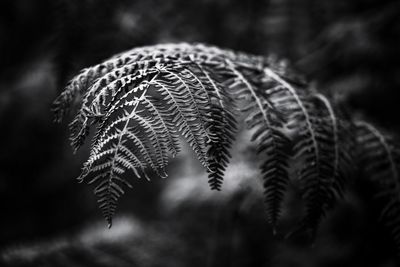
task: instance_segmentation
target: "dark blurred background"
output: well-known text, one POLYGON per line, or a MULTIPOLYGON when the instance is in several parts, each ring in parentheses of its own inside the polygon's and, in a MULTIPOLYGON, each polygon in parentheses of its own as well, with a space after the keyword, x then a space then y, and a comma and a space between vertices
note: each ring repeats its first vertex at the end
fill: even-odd
MULTIPOLYGON (((378 125, 400 135, 399 99, 400 77, 400 2, 376 0, 330 1, 302 0, 167 0, 80 0, 1 0, 0 6, 0 261, 9 266, 61 266, 70 259, 72 266, 126 266, 261 266, 395 266, 395 251, 389 234, 377 219, 377 210, 372 204, 371 189, 354 179, 346 198, 323 223, 313 245, 301 240, 284 241, 282 236, 273 237, 262 212, 261 192, 255 181, 258 175, 252 172, 251 157, 235 159, 222 193, 208 192, 206 179, 200 167, 186 157, 186 152, 171 164, 171 176, 166 180, 138 181, 122 200, 117 212, 116 226, 107 231, 90 187, 80 184, 75 180, 88 153, 87 146, 74 156, 68 142, 67 121, 60 124, 52 123, 51 103, 62 90, 67 81, 85 67, 131 47, 169 42, 201 42, 262 55, 272 55, 286 59, 322 91, 332 95, 357 113, 363 114, 378 125)), ((292 215, 284 213, 284 220, 290 221, 292 215)), ((239 144, 239 150, 251 149, 239 144)))

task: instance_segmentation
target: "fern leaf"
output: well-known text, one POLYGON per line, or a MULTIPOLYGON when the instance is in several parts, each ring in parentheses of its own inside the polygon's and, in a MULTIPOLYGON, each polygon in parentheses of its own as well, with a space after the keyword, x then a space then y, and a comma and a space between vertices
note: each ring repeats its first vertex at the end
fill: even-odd
POLYGON ((229 162, 231 155, 229 151, 235 138, 235 134, 237 130, 237 122, 234 115, 237 109, 237 108, 231 94, 225 90, 224 90, 222 85, 218 80, 218 75, 221 75, 221 69, 215 70, 206 65, 202 65, 191 58, 193 65, 191 72, 197 77, 199 82, 205 90, 209 102, 209 106, 205 113, 206 127, 209 131, 210 134, 207 152, 207 171, 209 174, 209 185, 212 190, 221 190, 224 172, 229 162))
POLYGON ((360 146, 360 161, 365 167, 365 174, 369 176, 378 189, 376 194, 384 204, 381 214, 381 219, 391 231, 398 250, 400 252, 400 181, 399 177, 400 155, 400 150, 398 144, 394 142, 393 138, 380 132, 377 128, 370 124, 359 120, 356 125, 358 131, 357 136, 358 142, 360 146))
POLYGON ((308 177, 304 177, 305 183, 306 214, 301 224, 312 229, 314 233, 321 220, 325 215, 327 211, 333 207, 338 197, 343 195, 342 181, 344 180, 341 162, 343 161, 341 157, 343 154, 340 148, 342 145, 339 141, 339 121, 329 101, 321 94, 315 94, 317 101, 315 108, 319 113, 318 117, 313 119, 316 131, 316 138, 318 142, 320 154, 318 166, 318 173, 315 175, 303 169, 308 177))
POLYGON ((237 131, 238 110, 245 113, 247 126, 253 131, 252 139, 257 145, 258 156, 261 161, 261 169, 268 220, 275 227, 278 222, 287 185, 290 181, 288 172, 292 151, 303 164, 299 177, 303 187, 303 197, 309 205, 309 215, 318 219, 324 212, 332 192, 341 192, 343 187, 342 179, 344 159, 338 143, 342 135, 341 127, 327 99, 321 98, 327 114, 318 112, 308 90, 295 88, 290 77, 286 76, 286 69, 277 68, 266 58, 200 44, 183 44, 166 44, 136 48, 122 53, 84 70, 69 83, 54 105, 56 120, 60 120, 74 100, 81 104, 70 126, 71 132, 70 141, 76 151, 83 144, 92 127, 97 129, 92 141, 91 151, 79 178, 97 185, 95 192, 104 215, 110 224, 119 198, 123 193, 128 171, 138 178, 143 177, 149 180, 153 174, 164 178, 170 154, 174 157, 179 151, 179 136, 183 137, 193 150, 200 162, 207 170, 211 189, 220 190, 225 170, 231 157, 230 151, 237 131), (321 200, 318 207, 309 204, 316 199, 321 200))
POLYGON ((111 90, 108 100, 103 100, 94 105, 103 105, 104 114, 93 143, 91 155, 85 165, 80 180, 84 178, 93 172, 108 170, 108 183, 101 182, 95 191, 99 198, 100 206, 106 219, 111 223, 111 217, 115 209, 117 200, 121 194, 117 194, 118 190, 104 189, 105 185, 110 185, 114 177, 123 180, 120 176, 130 168, 137 176, 144 168, 149 167, 162 177, 165 173, 164 169, 167 164, 168 156, 166 152, 169 148, 178 151, 176 131, 168 130, 175 122, 182 134, 198 155, 200 161, 205 165, 207 135, 203 115, 205 109, 202 105, 208 104, 203 95, 199 94, 199 86, 189 73, 179 69, 175 66, 158 68, 156 75, 150 76, 142 75, 141 79, 136 79, 139 84, 128 90, 121 89, 128 83, 119 83, 121 87, 111 90), (153 104, 146 95, 150 86, 154 86, 155 92, 159 93, 163 100, 169 108, 162 110, 160 104, 153 104), (111 143, 117 143, 114 147, 115 151, 111 158, 112 162, 98 165, 94 164, 104 156, 109 153, 109 149, 105 151, 111 143), (124 145, 127 139, 132 142, 141 155, 136 155, 124 145), (133 97, 138 92, 142 92, 141 98, 133 97), (130 107, 134 107, 131 113, 126 110, 130 107), (135 129, 128 125, 135 124, 135 129))
MULTIPOLYGON (((302 195, 307 205, 310 205, 310 211, 313 199, 317 195, 325 196, 324 187, 319 186, 320 180, 319 181, 321 158, 321 150, 319 142, 317 138, 317 131, 315 123, 315 111, 311 102, 303 93, 298 91, 290 84, 269 68, 265 68, 264 72, 266 76, 265 83, 269 84, 264 93, 273 100, 274 104, 288 121, 284 126, 285 130, 289 136, 293 139, 295 144, 292 149, 296 159, 301 161, 301 167, 298 172, 298 176, 302 189, 302 195)), ((279 198, 280 202, 288 179, 286 174, 276 183, 281 188, 274 191, 280 192, 279 198)), ((287 167, 287 160, 286 158, 281 165, 287 167)))
POLYGON ((263 180, 265 201, 267 208, 267 218, 275 230, 276 225, 280 215, 281 207, 284 195, 289 178, 288 171, 288 167, 290 156, 290 151, 289 147, 290 139, 282 130, 283 122, 282 117, 271 101, 271 94, 267 97, 259 92, 255 86, 257 82, 250 80, 251 74, 245 75, 237 70, 231 62, 230 67, 235 78, 230 86, 235 92, 238 99, 245 99, 246 105, 241 111, 247 113, 246 122, 249 129, 255 129, 251 140, 257 143, 257 153, 263 161, 260 167, 263 180))
MULTIPOLYGON (((122 188, 118 185, 117 181, 124 180, 119 177, 125 172, 125 169, 132 169, 137 174, 136 163, 131 163, 130 158, 123 154, 120 148, 123 143, 124 138, 129 131, 129 123, 135 114, 139 102, 137 100, 131 112, 122 124, 122 129, 119 130, 117 140, 112 157, 107 157, 105 168, 94 168, 90 165, 90 169, 84 174, 86 175, 92 172, 101 171, 107 174, 104 178, 96 187, 94 191, 98 199, 99 206, 110 228, 112 224, 112 217, 115 211, 118 198, 123 194, 122 188), (107 171, 104 170, 106 167, 107 171)), ((100 159, 96 156, 89 158, 89 161, 95 162, 100 159)))

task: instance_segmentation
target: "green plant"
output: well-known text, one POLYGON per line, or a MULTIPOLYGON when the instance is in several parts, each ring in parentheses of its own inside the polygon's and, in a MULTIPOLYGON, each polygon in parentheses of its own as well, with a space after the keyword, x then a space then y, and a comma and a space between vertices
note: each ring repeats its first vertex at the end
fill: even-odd
POLYGON ((391 228, 396 240, 400 246, 399 209, 400 192, 398 172, 399 162, 399 149, 392 144, 392 137, 382 134, 370 124, 363 122, 353 123, 354 119, 341 107, 332 103, 327 97, 311 89, 281 62, 269 58, 230 51, 200 44, 164 44, 133 49, 117 55, 98 65, 85 69, 68 84, 65 90, 53 104, 57 122, 62 120, 72 102, 79 102, 79 109, 70 126, 72 147, 76 150, 82 145, 91 128, 96 127, 89 158, 85 163, 79 181, 88 180, 88 184, 96 184, 94 191, 98 198, 99 205, 110 227, 118 199, 124 192, 123 186, 130 186, 126 173, 131 170, 131 175, 148 179, 153 176, 167 177, 165 170, 170 156, 174 157, 180 151, 179 142, 180 135, 186 140, 207 172, 211 189, 220 190, 225 169, 229 163, 230 153, 238 127, 239 119, 243 118, 256 144, 264 190, 266 209, 269 221, 275 229, 280 217, 282 203, 289 183, 297 184, 305 204, 305 213, 299 225, 299 230, 310 229, 314 232, 324 215, 343 194, 347 181, 352 174, 364 169, 356 166, 366 166, 373 181, 379 181, 379 191, 385 199, 386 205, 382 212, 384 220, 391 228), (362 164, 358 161, 362 154, 362 164))

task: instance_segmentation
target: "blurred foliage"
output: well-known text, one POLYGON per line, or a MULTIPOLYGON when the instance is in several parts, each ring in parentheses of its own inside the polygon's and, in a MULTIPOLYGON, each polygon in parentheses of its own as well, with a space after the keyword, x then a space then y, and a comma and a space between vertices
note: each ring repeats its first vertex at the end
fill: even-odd
MULTIPOLYGON (((27 248, 38 247, 45 251, 49 244, 34 242, 60 236, 56 243, 66 244, 57 255, 63 259, 75 253, 85 262, 87 255, 97 255, 98 251, 122 251, 139 266, 186 266, 197 262, 203 266, 394 266, 389 234, 384 232, 372 215, 376 210, 368 197, 370 188, 353 184, 355 194, 347 196, 349 202, 337 208, 335 213, 326 220, 313 246, 307 246, 303 240, 282 241, 282 237, 273 237, 260 208, 252 204, 251 198, 259 196, 252 181, 258 177, 243 177, 243 183, 250 184, 224 189, 221 194, 205 192, 207 180, 192 170, 197 170, 186 155, 171 164, 171 176, 167 181, 135 182, 133 191, 126 195, 118 213, 134 214, 136 224, 143 225, 140 236, 127 235, 129 240, 104 241, 104 246, 89 245, 86 251, 94 248, 94 254, 83 254, 78 251, 88 243, 62 237, 74 233, 78 240, 88 230, 95 236, 101 235, 89 226, 80 231, 83 226, 101 218, 91 192, 74 181, 88 149, 74 156, 67 142, 67 126, 52 123, 51 103, 68 79, 75 75, 80 69, 121 51, 136 46, 175 41, 202 42, 258 54, 269 54, 288 59, 319 88, 333 95, 356 112, 367 114, 379 124, 400 134, 399 100, 400 70, 398 66, 400 59, 400 3, 396 1, 360 0, 351 1, 279 0, 221 0, 171 1, 85 0, 78 1, 58 0, 2 0, 0 4, 0 175, 0 201, 1 217, 0 248, 5 248, 1 260, 12 266, 18 264, 14 260, 25 253, 8 255, 9 248, 23 243, 27 248), (155 262, 141 258, 145 254, 155 262), (177 194, 173 188, 183 188, 177 194), (165 265, 160 263, 166 256, 165 265)), ((58 261, 49 254, 33 254, 33 260, 48 259, 47 266, 58 266, 51 261, 58 261)), ((245 167, 240 159, 237 166, 245 167)), ((293 214, 288 212, 288 222, 293 214)))

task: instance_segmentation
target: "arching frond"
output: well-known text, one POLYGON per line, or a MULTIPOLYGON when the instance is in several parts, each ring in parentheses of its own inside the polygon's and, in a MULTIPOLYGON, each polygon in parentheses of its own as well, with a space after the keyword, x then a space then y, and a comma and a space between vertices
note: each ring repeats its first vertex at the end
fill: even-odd
MULTIPOLYGON (((313 235, 321 220, 325 215, 327 211, 333 207, 337 199, 343 195, 345 177, 350 173, 347 163, 350 159, 347 152, 349 140, 346 138, 345 131, 342 119, 338 117, 328 99, 323 94, 316 94, 312 108, 314 108, 312 121, 315 129, 315 137, 318 144, 319 153, 318 162, 311 161, 311 165, 317 165, 315 177, 313 174, 307 174, 308 169, 301 170, 303 176, 305 172, 306 174, 302 179, 305 179, 304 188, 304 197, 306 201, 306 214, 301 224, 312 229, 313 235)), ((311 160, 307 158, 306 162, 311 160)))
POLYGON ((97 65, 85 69, 70 82, 54 104, 56 120, 60 120, 74 101, 80 104, 71 125, 71 143, 75 150, 83 144, 91 128, 96 128, 89 157, 84 165, 80 179, 96 185, 95 192, 104 215, 110 224, 119 198, 123 193, 129 176, 149 178, 153 176, 165 177, 170 155, 175 156, 180 151, 179 142, 180 135, 188 143, 208 173, 208 181, 211 189, 220 190, 231 155, 230 151, 238 128, 239 119, 244 116, 247 126, 252 132, 252 139, 255 143, 263 182, 268 221, 275 227, 279 221, 287 186, 291 181, 289 174, 293 166, 301 166, 297 177, 302 187, 302 194, 307 206, 306 223, 315 228, 329 205, 333 205, 335 197, 342 193, 346 174, 345 163, 350 160, 343 151, 348 142, 345 138, 346 123, 342 123, 328 100, 321 95, 316 98, 297 80, 291 76, 286 67, 279 66, 266 58, 201 44, 164 44, 137 48, 119 54, 97 65))
POLYGON ((361 121, 356 122, 357 131, 357 136, 360 150, 359 153, 360 161, 363 165, 365 169, 364 173, 376 186, 376 195, 384 205, 381 214, 381 220, 385 223, 392 233, 399 252, 400 250, 400 179, 399 175, 400 157, 400 150, 399 146, 392 137, 383 133, 371 124, 361 121))

